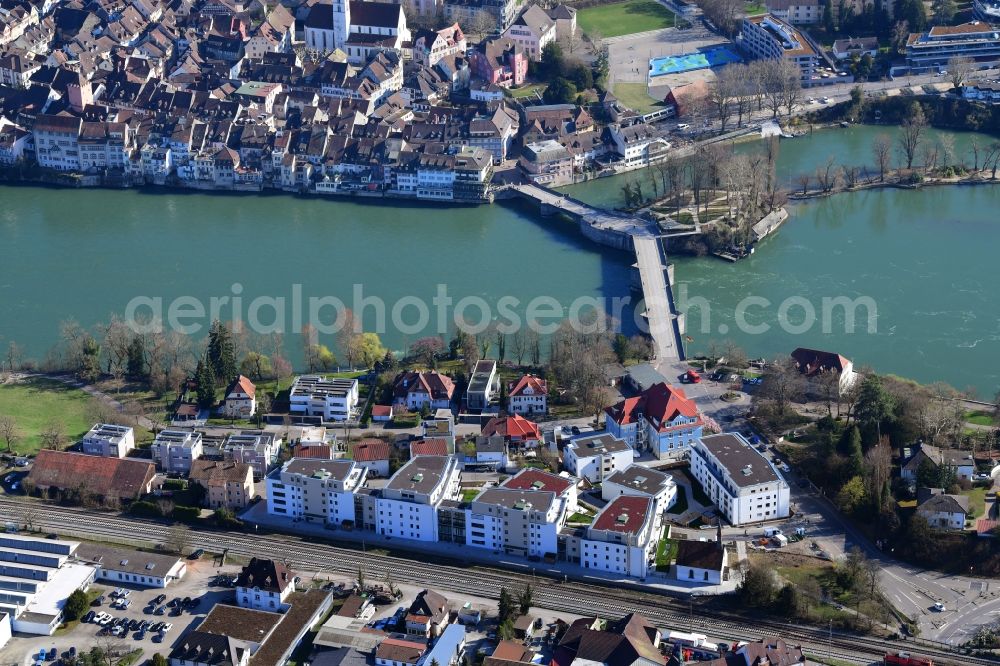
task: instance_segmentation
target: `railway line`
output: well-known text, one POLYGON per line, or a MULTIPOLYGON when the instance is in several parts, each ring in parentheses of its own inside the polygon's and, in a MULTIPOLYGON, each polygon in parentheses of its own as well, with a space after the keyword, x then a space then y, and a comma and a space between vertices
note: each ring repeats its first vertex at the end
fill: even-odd
MULTIPOLYGON (((737 616, 697 607, 695 599, 685 602, 660 594, 578 582, 559 582, 547 577, 531 577, 535 606, 558 612, 616 618, 635 611, 658 626, 703 632, 726 641, 755 639, 772 634, 798 644, 815 656, 827 656, 851 663, 868 664, 881 658, 887 651, 908 650, 927 655, 948 664, 996 664, 1000 661, 956 654, 947 650, 830 631, 826 629, 757 619, 750 622, 737 616)), ((312 542, 306 538, 292 535, 190 530, 190 547, 214 551, 228 548, 231 553, 242 556, 258 556, 288 561, 295 568, 353 577, 361 567, 370 580, 391 576, 395 581, 480 597, 499 598, 501 588, 518 589, 528 580, 526 575, 478 566, 460 567, 426 561, 414 566, 416 560, 312 542)), ((122 542, 158 544, 166 541, 170 527, 160 522, 129 518, 73 507, 59 507, 31 502, 34 528, 73 537, 122 542)), ((23 524, 26 501, 0 497, 0 521, 23 524)))

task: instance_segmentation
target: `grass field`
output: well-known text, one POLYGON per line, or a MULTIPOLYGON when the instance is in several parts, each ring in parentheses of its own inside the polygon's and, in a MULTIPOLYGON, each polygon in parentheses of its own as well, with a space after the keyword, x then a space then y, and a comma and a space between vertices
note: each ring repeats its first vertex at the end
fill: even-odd
POLYGON ((994 425, 994 418, 993 414, 985 411, 969 411, 965 413, 965 422, 982 426, 990 426, 994 425))
POLYGON ((969 500, 969 518, 978 518, 983 516, 985 508, 985 500, 987 489, 983 487, 978 487, 967 491, 963 491, 962 494, 968 496, 969 500))
POLYGON ((586 34, 596 30, 606 38, 670 27, 674 26, 674 15, 662 5, 652 0, 624 0, 626 1, 599 5, 578 10, 577 16, 578 24, 586 34))
POLYGON ((630 108, 640 113, 648 113, 663 107, 663 102, 650 97, 645 84, 640 82, 623 82, 614 84, 613 93, 621 102, 630 108))
MULTIPOLYGON (((14 445, 14 452, 24 455, 32 454, 38 451, 42 443, 40 435, 52 422, 59 422, 69 442, 81 439, 92 425, 93 398, 83 391, 54 380, 40 379, 30 379, 20 383, 0 385, 0 414, 13 416, 21 435, 14 445)), ((0 441, 0 445, 5 446, 5 442, 0 441)))
POLYGON ((542 94, 547 87, 547 83, 533 83, 519 88, 507 90, 511 97, 517 99, 532 98, 536 98, 536 94, 538 95, 542 94))

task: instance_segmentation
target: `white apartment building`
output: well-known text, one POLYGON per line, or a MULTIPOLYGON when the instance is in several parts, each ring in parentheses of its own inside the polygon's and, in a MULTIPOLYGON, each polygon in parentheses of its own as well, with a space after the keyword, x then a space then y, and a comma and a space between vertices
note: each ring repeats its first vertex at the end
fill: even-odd
POLYGON ((568 502, 566 497, 561 497, 552 491, 515 489, 499 487, 485 489, 470 504, 466 511, 466 544, 472 546, 524 557, 541 557, 547 554, 556 554, 558 549, 557 536, 568 516, 568 502))
POLYGON ((344 421, 349 419, 357 408, 359 397, 359 383, 357 379, 327 378, 317 375, 298 376, 290 389, 290 413, 307 416, 319 416, 324 421, 344 421))
POLYGON ((340 526, 346 523, 354 524, 355 519, 354 493, 367 481, 367 470, 353 461, 347 460, 328 460, 308 458, 293 458, 267 476, 267 513, 312 522, 340 526))
POLYGON ((605 478, 601 490, 602 498, 606 501, 610 502, 621 496, 651 497, 654 502, 654 510, 658 513, 662 513, 670 508, 677 500, 677 485, 671 475, 646 466, 633 463, 623 470, 615 472, 605 478))
POLYGON ((281 440, 272 433, 261 431, 244 431, 237 435, 231 435, 224 444, 222 451, 225 459, 248 464, 253 470, 255 480, 260 480, 266 476, 271 465, 277 461, 281 444, 281 440))
POLYGON ((780 20, 793 25, 803 25, 819 23, 822 19, 824 4, 819 0, 767 0, 766 9, 771 15, 780 20))
POLYGON ((80 167, 79 138, 82 120, 76 117, 39 114, 32 126, 36 152, 36 160, 41 167, 62 171, 78 171, 80 167))
POLYGON ((623 470, 633 463, 634 451, 625 441, 605 432, 575 438, 568 443, 564 450, 564 466, 569 473, 582 479, 586 479, 592 483, 599 483, 616 471, 623 470))
POLYGON ((789 514, 789 487, 770 461, 750 445, 740 433, 724 433, 705 437, 692 446, 691 471, 722 514, 735 526, 756 522, 786 518, 789 514))
POLYGON ((376 501, 376 531, 381 535, 424 541, 438 541, 438 509, 442 501, 456 499, 460 496, 461 467, 454 456, 426 456, 422 455, 414 458, 394 474, 376 501))
POLYGON ((203 453, 203 445, 201 433, 182 430, 171 430, 167 429, 157 434, 151 449, 152 457, 159 469, 167 473, 174 473, 186 476, 190 472, 192 461, 201 457, 203 453))
POLYGON ((84 437, 81 443, 81 449, 84 454, 106 457, 124 458, 135 446, 133 427, 100 423, 94 425, 84 437))
POLYGON ((647 165, 660 161, 665 158, 671 144, 665 139, 658 135, 656 130, 650 125, 645 123, 636 123, 628 126, 610 125, 609 130, 615 146, 615 151, 621 159, 620 164, 627 166, 647 165))
POLYGON ((580 539, 580 564, 585 568, 642 578, 647 575, 651 563, 655 561, 655 553, 661 530, 661 513, 657 512, 655 502, 651 497, 631 496, 622 495, 603 508, 587 531, 586 538, 580 539))
POLYGON ((557 37, 556 22, 540 7, 536 5, 529 5, 501 36, 505 39, 512 40, 524 50, 530 60, 541 61, 543 49, 550 43, 555 41, 557 37))
POLYGON ((741 48, 751 56, 758 59, 786 59, 792 62, 799 68, 803 87, 813 84, 816 70, 820 63, 820 57, 799 30, 769 14, 747 17, 743 19, 740 41, 741 48))

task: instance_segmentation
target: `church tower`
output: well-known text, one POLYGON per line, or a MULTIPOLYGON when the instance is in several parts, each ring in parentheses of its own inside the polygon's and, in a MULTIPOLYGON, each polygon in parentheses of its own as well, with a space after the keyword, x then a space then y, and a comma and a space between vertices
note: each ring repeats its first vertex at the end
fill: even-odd
POLYGON ((334 48, 343 50, 346 54, 346 46, 349 36, 351 22, 350 11, 350 0, 333 0, 332 10, 333 16, 334 48))

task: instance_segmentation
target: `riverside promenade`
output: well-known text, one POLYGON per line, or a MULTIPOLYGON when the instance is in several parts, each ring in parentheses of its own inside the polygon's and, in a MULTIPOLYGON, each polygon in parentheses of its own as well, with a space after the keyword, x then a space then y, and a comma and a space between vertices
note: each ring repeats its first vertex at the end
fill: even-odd
POLYGON ((637 271, 643 295, 644 307, 643 315, 648 325, 648 331, 653 340, 658 361, 683 361, 683 315, 676 312, 671 288, 672 267, 668 264, 663 242, 666 237, 654 221, 595 207, 552 189, 535 184, 508 185, 508 191, 538 204, 543 215, 562 214, 576 220, 582 233, 593 242, 635 254, 636 262, 633 267, 637 271))

